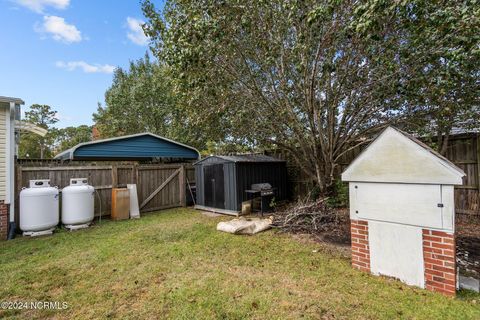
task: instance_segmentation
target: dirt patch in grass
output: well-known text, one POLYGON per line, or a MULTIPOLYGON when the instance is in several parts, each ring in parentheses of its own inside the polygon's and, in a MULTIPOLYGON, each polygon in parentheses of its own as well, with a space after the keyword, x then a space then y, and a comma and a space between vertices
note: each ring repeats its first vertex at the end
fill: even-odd
POLYGON ((35 239, 22 238, 0 243, 0 301, 66 301, 69 307, 65 310, 0 310, 0 318, 37 319, 51 318, 62 319, 116 318, 121 319, 167 318, 172 319, 295 319, 299 318, 316 319, 480 319, 479 295, 461 295, 459 299, 451 299, 419 289, 408 287, 397 281, 369 275, 352 269, 348 257, 327 245, 317 243, 301 236, 294 237, 271 230, 254 236, 238 236, 215 231, 216 224, 231 217, 208 217, 189 209, 175 209, 147 215, 137 220, 106 222, 89 229, 76 232, 59 232, 50 237, 35 239))
POLYGON ((460 268, 461 274, 474 277, 480 279, 480 217, 472 217, 464 215, 458 215, 456 221, 456 239, 457 259, 457 263, 460 268))

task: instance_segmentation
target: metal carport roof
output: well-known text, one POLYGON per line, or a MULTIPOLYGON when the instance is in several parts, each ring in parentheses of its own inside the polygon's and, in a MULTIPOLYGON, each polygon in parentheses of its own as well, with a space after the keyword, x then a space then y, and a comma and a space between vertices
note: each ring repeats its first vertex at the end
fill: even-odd
POLYGON ((55 159, 66 160, 143 160, 159 158, 164 158, 192 160, 200 159, 200 153, 194 148, 186 145, 151 133, 139 133, 130 135, 82 143, 55 156, 55 159))

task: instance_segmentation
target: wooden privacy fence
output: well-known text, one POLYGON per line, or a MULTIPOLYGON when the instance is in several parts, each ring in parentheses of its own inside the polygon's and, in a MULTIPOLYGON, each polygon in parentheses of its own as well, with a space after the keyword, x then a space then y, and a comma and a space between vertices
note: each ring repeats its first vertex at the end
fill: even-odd
MULTIPOLYGON (((455 193, 456 213, 461 214, 472 215, 480 217, 480 133, 469 133, 465 134, 451 135, 448 145, 446 157, 463 170, 466 174, 463 185, 455 187, 455 193)), ((286 152, 276 150, 267 153, 273 156, 287 160, 287 168, 291 195, 293 199, 305 196, 310 192, 315 184, 312 177, 304 173, 295 163, 286 152)), ((346 168, 359 154, 362 150, 360 147, 347 154, 340 160, 340 164, 336 171, 338 177, 346 168)))
MULTIPOLYGON (((22 188, 28 187, 30 180, 43 179, 50 179, 51 186, 57 186, 60 190, 69 185, 71 178, 87 178, 89 184, 95 188, 95 215, 110 215, 111 209, 111 200, 112 188, 126 187, 127 184, 136 184, 140 209, 141 212, 146 212, 176 207, 186 206, 187 188, 187 181, 194 186, 194 168, 189 164, 165 164, 141 165, 134 163, 130 164, 82 165, 78 163, 71 165, 66 165, 59 163, 52 162, 45 166, 36 166, 17 164, 16 171, 16 199, 19 199, 19 194, 22 188)), ((18 210, 19 206, 16 206, 16 221, 18 221, 18 210)))
POLYGON ((476 216, 480 217, 480 133, 475 134, 465 134, 453 136, 449 142, 446 157, 454 163, 464 171, 466 175, 463 185, 455 187, 455 194, 456 212, 460 214, 476 215, 476 216))

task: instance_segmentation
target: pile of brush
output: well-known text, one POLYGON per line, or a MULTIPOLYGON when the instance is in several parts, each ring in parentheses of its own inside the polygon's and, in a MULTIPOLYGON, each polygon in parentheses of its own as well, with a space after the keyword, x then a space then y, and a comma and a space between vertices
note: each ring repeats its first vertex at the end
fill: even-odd
POLYGON ((301 201, 286 207, 281 210, 277 211, 273 217, 273 226, 292 233, 303 233, 315 235, 324 235, 344 237, 346 233, 349 234, 349 221, 348 213, 344 210, 335 209, 328 205, 328 198, 322 198, 313 202, 301 201))

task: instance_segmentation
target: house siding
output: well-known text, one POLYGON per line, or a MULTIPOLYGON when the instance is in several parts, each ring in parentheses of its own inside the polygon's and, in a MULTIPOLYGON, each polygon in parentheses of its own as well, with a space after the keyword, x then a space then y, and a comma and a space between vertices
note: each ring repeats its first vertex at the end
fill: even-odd
POLYGON ((8 168, 7 165, 7 150, 8 146, 7 139, 8 134, 7 131, 7 113, 9 109, 9 104, 1 104, 0 107, 0 201, 4 201, 7 202, 7 191, 6 193, 7 185, 8 168))

